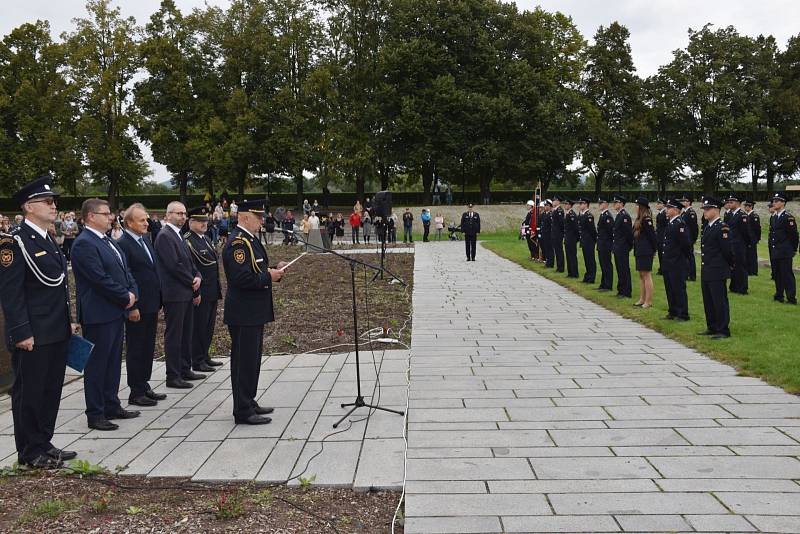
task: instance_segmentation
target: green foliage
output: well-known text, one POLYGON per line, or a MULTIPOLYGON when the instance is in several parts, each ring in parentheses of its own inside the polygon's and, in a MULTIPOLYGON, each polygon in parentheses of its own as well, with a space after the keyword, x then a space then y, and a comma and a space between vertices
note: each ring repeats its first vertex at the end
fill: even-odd
POLYGON ((52 500, 46 500, 36 505, 29 513, 31 518, 39 518, 56 519, 68 508, 68 504, 66 501, 59 499, 54 499, 52 500))
POLYGON ((95 514, 99 514, 108 511, 109 506, 111 502, 113 495, 111 492, 105 492, 96 499, 90 501, 90 507, 95 514))
POLYGON ((253 501, 257 504, 262 507, 270 507, 274 500, 274 496, 272 492, 268 489, 264 489, 251 497, 253 501))
POLYGON ((144 512, 144 509, 133 505, 126 507, 125 513, 128 515, 136 515, 140 514, 144 512))
POLYGON ((314 474, 309 477, 305 477, 301 476, 298 479, 300 486, 303 491, 308 491, 313 483, 316 479, 316 475, 314 474))
POLYGON ((67 462, 66 466, 61 469, 59 473, 65 476, 75 476, 79 478, 96 476, 100 475, 104 475, 109 473, 108 469, 100 465, 91 463, 87 460, 76 459, 67 462))
POLYGON ((241 516, 244 512, 244 494, 241 489, 231 493, 221 492, 215 503, 215 514, 216 518, 221 520, 228 519, 234 519, 241 516))

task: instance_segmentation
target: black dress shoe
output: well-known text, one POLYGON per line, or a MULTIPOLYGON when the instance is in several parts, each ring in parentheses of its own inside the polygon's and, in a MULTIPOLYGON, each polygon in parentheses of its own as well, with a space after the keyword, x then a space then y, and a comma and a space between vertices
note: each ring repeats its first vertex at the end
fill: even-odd
POLYGON ((596 291, 604 292, 611 291, 611 290, 607 288, 603 288, 601 287, 596 289, 598 290, 596 291))
POLYGON ((89 428, 104 431, 111 431, 116 430, 120 427, 116 424, 111 422, 106 419, 98 419, 96 420, 90 420, 88 423, 89 428))
POLYGON ((688 322, 690 319, 687 317, 677 317, 674 319, 680 322, 688 322))
POLYGON ((791 300, 787 300, 787 303, 793 305, 797 305, 797 300, 793 299, 789 299, 791 300))
POLYGON ((217 369, 208 365, 204 362, 192 368, 194 371, 209 372, 213 372, 217 369))
POLYGON ((211 359, 210 359, 205 362, 205 363, 210 366, 215 367, 222 366, 223 364, 223 362, 218 361, 211 359))
POLYGON ((667 315, 662 318, 666 320, 673 320, 677 317, 670 314, 667 315))
POLYGON ((53 447, 46 452, 46 455, 53 459, 60 460, 69 460, 73 459, 77 457, 77 452, 64 450, 53 447))
POLYGON ((270 407, 264 407, 256 406, 254 409, 255 413, 259 415, 266 415, 274 412, 274 408, 270 407))
POLYGON ((53 458, 46 454, 43 454, 28 462, 25 462, 26 465, 32 468, 39 469, 59 469, 63 467, 63 461, 53 458))
POLYGON ((783 303, 784 302, 784 298, 776 295, 776 296, 773 297, 773 300, 783 303))
POLYGON ((697 333, 699 334, 697 335, 704 336, 713 336, 714 334, 715 333, 709 330, 706 330, 702 332, 697 333))
POLYGON ((193 388, 193 385, 186 381, 182 379, 177 379, 173 380, 168 380, 166 383, 166 387, 170 388, 187 389, 193 388))
POLYGON ((159 401, 161 400, 165 400, 167 397, 167 395, 162 393, 157 393, 152 390, 148 390, 145 392, 145 396, 153 400, 159 401))
POLYGON ((191 380, 189 381, 197 380, 201 380, 206 378, 206 375, 199 374, 192 371, 189 371, 181 377, 184 380, 191 380))
POLYGON ((140 416, 141 412, 136 410, 126 410, 121 408, 115 412, 106 415, 106 420, 123 419, 130 419, 135 418, 140 416))
POLYGON ((732 337, 728 334, 715 334, 711 336, 711 339, 722 339, 728 338, 732 337))
POLYGON ((157 405, 157 401, 145 395, 129 398, 128 403, 129 405, 142 406, 148 407, 157 405))
POLYGON ((263 424, 267 424, 271 422, 271 418, 267 417, 263 417, 259 415, 254 414, 249 416, 245 418, 235 418, 235 423, 238 424, 259 425, 263 424))

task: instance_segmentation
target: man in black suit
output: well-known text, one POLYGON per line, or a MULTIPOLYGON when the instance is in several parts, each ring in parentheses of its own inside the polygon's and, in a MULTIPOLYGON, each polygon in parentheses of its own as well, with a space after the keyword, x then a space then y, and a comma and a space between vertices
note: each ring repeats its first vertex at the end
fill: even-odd
POLYGON ((222 363, 210 359, 209 351, 213 338, 216 322, 218 302, 222 297, 217 253, 206 233, 208 225, 209 210, 205 207, 199 207, 191 210, 189 214, 189 231, 184 234, 184 238, 191 252, 195 267, 200 273, 201 278, 200 295, 201 299, 199 304, 194 307, 192 346, 192 367, 194 371, 212 372, 222 363))
POLYGON ((558 195, 554 195, 552 200, 553 206, 551 213, 551 240, 554 251, 554 255, 556 268, 556 272, 563 273, 565 269, 564 242, 565 232, 565 216, 564 209, 561 207, 562 197, 558 195))
POLYGON ((579 203, 580 215, 578 220, 580 241, 585 267, 585 274, 583 278, 583 283, 591 284, 595 284, 596 273, 597 267, 595 257, 595 252, 598 236, 593 216, 589 210, 590 202, 588 198, 580 198, 579 203))
POLYGON ((468 204, 468 211, 462 214, 461 223, 461 229, 464 234, 465 244, 466 249, 467 261, 475 261, 477 236, 481 230, 480 215, 473 210, 473 204, 468 204))
MULTIPOLYGON (((228 327, 231 339, 231 378, 234 420, 238 424, 257 425, 271 423, 271 418, 263 416, 272 412, 273 408, 259 406, 255 400, 259 377, 265 323, 274 321, 272 290, 273 283, 281 280, 283 271, 268 268, 267 250, 255 236, 261 223, 264 201, 243 201, 239 206, 238 225, 233 231, 223 250, 223 261, 227 284, 224 311, 224 322, 228 327)), ((286 264, 280 263, 278 269, 286 264)))
POLYGON ((723 220, 728 226, 730 230, 730 243, 734 256, 734 264, 731 269, 730 292, 746 295, 749 289, 747 266, 747 249, 751 242, 749 226, 747 216, 740 206, 740 199, 736 193, 731 193, 725 200, 726 213, 723 220))
POLYGON ((139 290, 139 299, 129 311, 126 323, 126 357, 127 377, 129 389, 129 404, 140 406, 155 406, 158 400, 165 400, 167 395, 152 391, 149 383, 151 379, 159 311, 161 307, 160 283, 156 267, 157 257, 149 236, 148 227, 148 215, 143 205, 136 203, 127 208, 124 216, 125 230, 122 237, 117 243, 125 253, 129 267, 139 290))
POLYGON ((688 299, 686 285, 689 261, 689 257, 692 253, 691 239, 689 231, 681 215, 682 204, 679 199, 671 199, 666 202, 666 214, 668 221, 658 248, 663 252, 660 262, 668 304, 668 314, 664 319, 689 321, 688 299))
POLYGON ((617 289, 619 298, 632 298, 632 285, 630 267, 630 252, 633 247, 633 238, 632 219, 625 209, 625 198, 620 195, 614 196, 614 208, 617 212, 614 222, 613 233, 613 254, 618 278, 617 289))
POLYGON ((542 257, 545 262, 545 267, 552 268, 554 265, 554 252, 552 244, 552 203, 548 198, 541 203, 543 211, 541 214, 540 231, 540 242, 542 250, 542 257))
POLYGON ((730 242, 730 228, 720 219, 721 202, 707 195, 703 200, 703 215, 707 223, 703 230, 701 241, 701 285, 707 329, 699 334, 709 336, 713 339, 727 338, 731 336, 729 328, 730 316, 726 282, 731 277, 731 267, 735 261, 730 242))
POLYGON ((573 210, 574 202, 570 199, 566 199, 565 204, 566 207, 564 219, 565 227, 565 236, 564 243, 567 271, 567 277, 572 278, 579 278, 579 273, 577 254, 577 247, 579 239, 579 231, 578 216, 573 210))
POLYGON ((656 218, 656 231, 658 247, 657 253, 659 261, 659 267, 657 273, 659 275, 663 275, 662 262, 663 264, 663 251, 664 239, 669 220, 666 207, 665 206, 666 202, 662 198, 658 198, 656 202, 657 211, 656 218))
POLYGON ((694 252, 694 248, 699 236, 699 228, 697 215, 691 206, 691 197, 687 194, 680 199, 684 208, 682 216, 689 232, 692 246, 692 253, 689 262, 689 269, 687 277, 688 281, 696 281, 696 258, 694 252))
POLYGON ((754 210, 755 202, 749 199, 744 201, 743 205, 747 216, 747 221, 751 240, 750 244, 747 248, 747 271, 749 276, 758 276, 758 259, 757 244, 760 242, 762 234, 761 224, 759 215, 754 210))
POLYGON ((614 218, 610 213, 608 209, 609 203, 607 198, 601 197, 597 200, 600 211, 597 224, 597 244, 598 258, 601 270, 601 282, 598 291, 609 291, 613 289, 613 265, 612 261, 613 243, 614 218))
POLYGON ((15 442, 19 463, 36 468, 53 469, 61 467, 62 461, 77 457, 75 452, 58 449, 51 443, 60 402, 67 357, 67 347, 71 332, 66 259, 60 249, 48 235, 47 229, 55 220, 57 211, 51 177, 44 176, 26 185, 14 194, 14 199, 21 207, 25 218, 21 225, 10 234, 0 232, 0 300, 4 311, 6 342, 11 355, 14 377, 11 398, 15 442))
POLYGON ((205 375, 194 373, 191 369, 191 351, 193 324, 193 306, 199 305, 201 301, 200 293, 201 277, 193 262, 191 253, 181 234, 181 228, 187 220, 186 206, 179 202, 171 202, 167 208, 164 226, 155 241, 155 249, 158 257, 157 264, 166 323, 164 344, 166 360, 167 387, 186 389, 193 387, 187 380, 201 380, 205 375))
POLYGON ((84 370, 84 386, 88 427, 99 430, 115 430, 119 427, 110 420, 138 417, 139 411, 128 411, 122 408, 118 395, 121 372, 121 363, 124 326, 127 313, 135 304, 138 296, 138 290, 123 251, 105 234, 110 230, 113 218, 108 203, 103 200, 94 198, 85 200, 82 206, 82 217, 85 223, 84 231, 78 235, 72 249, 72 265, 75 278, 78 319, 82 326, 85 338, 95 344, 94 348, 84 370))
POLYGON ((772 200, 775 211, 771 219, 771 228, 769 242, 770 257, 774 267, 774 278, 776 290, 774 300, 784 303, 784 293, 788 304, 797 305, 796 292, 796 280, 792 267, 792 263, 795 252, 798 248, 798 233, 797 222, 794 216, 785 210, 785 206, 787 199, 785 193, 775 193, 772 200))

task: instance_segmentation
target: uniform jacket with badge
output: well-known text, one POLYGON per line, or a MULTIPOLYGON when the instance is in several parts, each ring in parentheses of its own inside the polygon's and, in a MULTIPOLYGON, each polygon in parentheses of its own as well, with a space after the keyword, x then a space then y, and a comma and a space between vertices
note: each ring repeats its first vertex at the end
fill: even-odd
POLYGON ((477 212, 473 212, 471 216, 470 216, 469 212, 463 212, 461 220, 461 229, 464 234, 468 236, 473 236, 479 234, 481 231, 481 226, 480 217, 477 212))
POLYGON ((701 278, 706 281, 723 280, 730 278, 731 274, 731 267, 734 262, 734 257, 731 244, 729 227, 719 218, 711 224, 706 225, 701 238, 701 278))
POLYGON ((615 220, 608 210, 605 210, 599 215, 597 227, 597 235, 598 247, 611 249, 613 245, 615 220))
POLYGON ((219 277, 219 266, 217 254, 210 239, 205 235, 199 235, 190 231, 184 234, 184 239, 189 247, 196 268, 200 273, 202 281, 200 288, 200 294, 203 300, 218 300, 222 298, 222 294, 221 285, 219 277))
POLYGON ((598 238, 597 228, 595 227, 593 215, 588 210, 578 217, 578 221, 580 242, 582 246, 594 246, 598 238))
POLYGON ((761 224, 759 215, 753 209, 747 216, 747 220, 751 241, 751 245, 754 245, 760 242, 762 234, 761 224))
POLYGON ((23 224, 10 234, 0 233, 0 297, 5 319, 5 343, 12 352, 16 343, 34 336, 34 343, 43 345, 65 341, 71 336, 66 260, 53 241, 46 240, 27 224, 23 224), (27 264, 16 238, 22 241, 28 256, 43 279, 54 286, 44 284, 27 264), (54 283, 63 276, 60 284, 54 283))
POLYGON ((572 209, 565 212, 564 222, 565 228, 565 240, 569 243, 577 243, 579 239, 579 227, 577 214, 572 209))
POLYGON ((699 232, 698 220, 696 212, 690 207, 687 207, 681 215, 690 233, 690 238, 692 243, 694 243, 698 240, 699 232))
POLYGON ((668 268, 674 266, 688 266, 688 261, 693 253, 691 239, 689 231, 682 217, 678 216, 668 222, 663 235, 662 245, 663 256, 661 262, 662 266, 668 268))
POLYGON ((797 223, 793 215, 784 210, 778 215, 773 216, 771 222, 771 232, 769 246, 772 259, 781 259, 792 258, 798 247, 798 232, 797 223))
POLYGON ((656 233, 652 218, 647 216, 641 218, 641 221, 638 239, 634 239, 634 256, 653 256, 657 253, 658 242, 656 233))
POLYGON ((748 247, 751 243, 750 230, 746 213, 740 209, 739 210, 726 212, 724 222, 728 225, 730 232, 729 238, 733 244, 743 244, 748 247))
POLYGON ((633 247, 634 241, 633 236, 632 221, 630 215, 623 209, 618 212, 614 221, 613 230, 613 250, 616 252, 629 252, 633 247))
POLYGON ((165 225, 162 231, 160 231, 155 241, 155 247, 158 257, 157 267, 161 285, 162 301, 167 302, 186 302, 199 295, 199 291, 193 291, 192 284, 194 278, 200 276, 187 245, 184 242, 182 238, 171 226, 165 225))
POLYGON ((564 238, 565 230, 565 213, 562 207, 560 205, 551 211, 551 233, 554 240, 559 240, 564 238))
POLYGON ((160 284, 156 265, 157 257, 154 248, 146 233, 142 238, 152 257, 152 261, 139 243, 126 231, 117 243, 124 252, 127 259, 130 271, 137 285, 139 292, 139 298, 131 309, 137 309, 143 314, 157 313, 162 306, 160 284))
POLYGON ((271 274, 269 274, 267 253, 260 241, 238 226, 233 231, 223 250, 223 264, 227 281, 224 310, 224 324, 236 326, 255 326, 274 321, 271 274))
POLYGON ((128 267, 126 255, 112 239, 103 240, 88 228, 79 234, 74 243, 71 252, 72 269, 75 277, 77 313, 78 322, 85 324, 104 324, 126 316, 127 312, 126 308, 129 302, 129 291, 138 297, 138 288, 128 267))
POLYGON ((666 209, 662 209, 657 213, 656 218, 656 232, 658 243, 659 250, 662 250, 665 235, 669 221, 666 209))

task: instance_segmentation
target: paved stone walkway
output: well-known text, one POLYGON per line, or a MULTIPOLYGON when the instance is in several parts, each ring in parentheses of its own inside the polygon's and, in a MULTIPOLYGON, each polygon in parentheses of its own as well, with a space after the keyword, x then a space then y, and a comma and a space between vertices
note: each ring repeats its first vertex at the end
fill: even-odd
POLYGON ((465 263, 463 243, 435 243, 416 246, 407 476, 406 532, 783 532, 800 532, 800 405, 797 398, 753 378, 739 377, 731 367, 716 362, 641 325, 618 316, 533 273, 480 248, 476 262, 465 263))
MULTIPOLYGON (((259 404, 275 407, 272 424, 257 426, 235 425, 233 421, 229 362, 190 390, 166 389, 164 362, 157 362, 152 383, 155 390, 169 395, 155 408, 140 408, 143 414, 136 419, 117 421, 121 429, 111 432, 90 431, 86 425, 83 381, 79 379, 66 385, 58 418, 54 445, 78 451, 79 458, 114 469, 123 465, 123 474, 186 477, 206 481, 253 480, 261 482, 280 482, 305 471, 304 477, 318 485, 352 487, 361 490, 373 488, 401 488, 403 478, 403 417, 375 411, 366 421, 367 409, 361 408, 352 415, 352 425, 345 421, 334 436, 331 425, 346 412, 339 404, 353 401, 356 392, 354 354, 301 354, 269 357, 263 360, 259 382, 259 404)), ((398 409, 406 409, 408 351, 375 351, 375 361, 380 370, 381 404, 398 409)), ((0 466, 12 465, 16 458, 9 396, 4 396, 0 402, 0 466)), ((372 395, 376 381, 371 351, 362 351, 362 386, 365 396, 372 395)), ((124 365, 120 399, 128 399, 124 365)))

